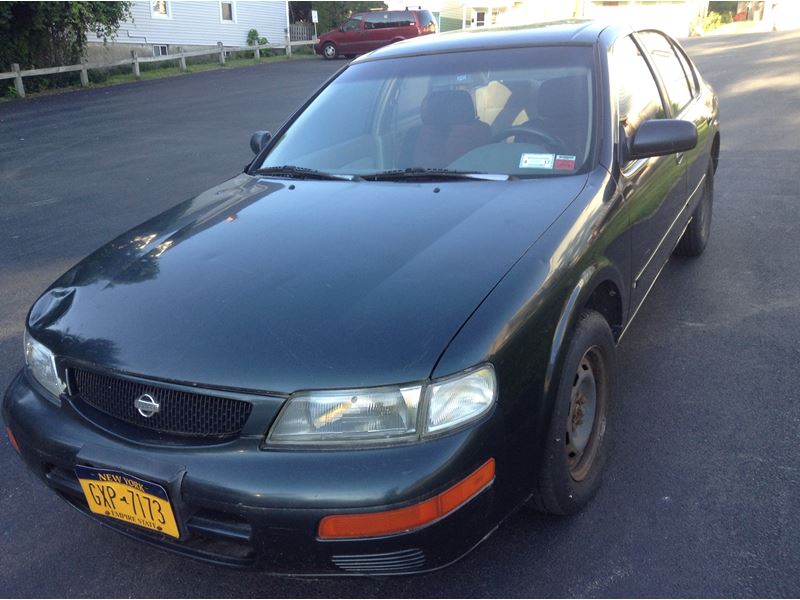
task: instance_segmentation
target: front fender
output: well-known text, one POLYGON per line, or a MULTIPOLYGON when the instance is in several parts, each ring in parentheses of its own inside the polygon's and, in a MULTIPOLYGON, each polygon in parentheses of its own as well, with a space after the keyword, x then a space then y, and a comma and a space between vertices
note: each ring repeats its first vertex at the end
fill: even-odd
POLYGON ((626 315, 629 271, 630 250, 626 209, 609 173, 603 169, 591 175, 583 191, 506 275, 470 317, 451 342, 435 366, 432 376, 438 377, 457 372, 481 362, 492 361, 498 376, 498 409, 502 411, 507 425, 507 442, 521 457, 519 477, 530 483, 539 463, 542 445, 550 421, 558 374, 577 318, 599 285, 606 281, 611 282, 619 293, 621 317, 626 315))
MULTIPOLYGON (((611 281, 618 293, 623 289, 622 277, 618 268, 609 261, 607 257, 603 257, 598 263, 590 265, 580 276, 577 283, 565 302, 553 335, 544 383, 543 394, 550 397, 556 392, 552 388, 555 376, 559 371, 569 344, 570 335, 582 311, 589 303, 592 296, 599 286, 611 281)), ((613 331, 616 324, 610 323, 613 331)), ((624 310, 620 307, 621 317, 624 310)))

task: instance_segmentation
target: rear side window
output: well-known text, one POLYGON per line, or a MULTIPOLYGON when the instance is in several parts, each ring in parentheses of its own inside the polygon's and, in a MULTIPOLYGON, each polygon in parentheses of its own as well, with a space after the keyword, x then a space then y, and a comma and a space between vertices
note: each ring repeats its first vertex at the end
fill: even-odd
POLYGON ((677 114, 685 108, 691 100, 693 95, 686 72, 669 41, 663 35, 650 31, 637 34, 645 46, 652 61, 659 73, 666 88, 673 114, 677 114))
POLYGON ((396 26, 401 27, 417 25, 413 13, 409 11, 401 11, 394 13, 396 15, 394 19, 396 23, 396 26))
POLYGON ((692 92, 692 96, 696 96, 699 91, 699 85, 694 71, 683 52, 680 48, 674 48, 684 70, 692 92))
POLYGON ((368 29, 378 29, 404 27, 415 24, 413 14, 409 11, 386 11, 373 13, 366 15, 365 26, 368 29))
POLYGON ((614 83, 616 90, 620 123, 624 129, 626 136, 631 137, 642 123, 651 119, 664 118, 665 114, 661 97, 657 86, 649 67, 637 46, 629 36, 616 41, 612 50, 612 62, 614 83))

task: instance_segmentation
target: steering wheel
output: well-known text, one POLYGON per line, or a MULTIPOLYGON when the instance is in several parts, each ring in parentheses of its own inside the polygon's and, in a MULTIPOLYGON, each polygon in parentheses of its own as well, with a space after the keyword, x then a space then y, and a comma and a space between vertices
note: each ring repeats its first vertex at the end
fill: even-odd
POLYGON ((554 151, 564 146, 563 143, 557 138, 549 134, 525 125, 519 125, 517 126, 512 126, 502 130, 493 136, 493 142, 499 142, 509 137, 528 137, 535 138, 544 144, 547 149, 554 151))

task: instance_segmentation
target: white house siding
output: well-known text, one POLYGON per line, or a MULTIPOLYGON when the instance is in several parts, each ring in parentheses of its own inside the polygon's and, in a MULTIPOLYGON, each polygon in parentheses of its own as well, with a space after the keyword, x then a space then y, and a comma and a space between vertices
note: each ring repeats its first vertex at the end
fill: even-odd
POLYGON ((612 2, 601 0, 589 0, 584 2, 583 16, 587 18, 610 20, 614 20, 627 23, 637 29, 654 28, 662 30, 675 37, 681 37, 690 35, 692 26, 696 25, 700 15, 704 13, 708 4, 707 0, 643 0, 624 2, 612 2))
MULTIPOLYGON (((131 6, 132 19, 122 24, 113 43, 127 47, 165 44, 173 47, 212 46, 220 42, 227 46, 245 46, 248 30, 255 28, 261 37, 266 37, 270 43, 283 43, 286 36, 288 4, 285 0, 238 0, 234 2, 235 23, 221 21, 220 2, 216 0, 182 1, 171 0, 169 4, 170 18, 152 17, 150 2, 137 0, 131 6)), ((89 33, 88 42, 103 42, 93 34, 89 33)))
POLYGON ((496 26, 517 25, 571 18, 577 14, 578 8, 577 0, 440 0, 440 31, 447 31, 457 29, 475 27, 475 15, 479 11, 484 13, 484 26, 496 26))
POLYGON ((485 14, 485 26, 500 26, 539 22, 576 17, 618 21, 630 24, 637 28, 655 27, 677 36, 688 35, 691 27, 706 10, 709 0, 440 0, 440 27, 441 31, 475 26, 476 10, 485 14))

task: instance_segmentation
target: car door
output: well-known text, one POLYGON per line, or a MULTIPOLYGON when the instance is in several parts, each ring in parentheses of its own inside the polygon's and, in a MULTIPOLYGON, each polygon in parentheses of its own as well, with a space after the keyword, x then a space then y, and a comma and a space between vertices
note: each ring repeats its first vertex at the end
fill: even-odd
MULTIPOLYGON (((678 155, 679 160, 683 161, 687 176, 687 201, 691 198, 702 182, 708 165, 708 155, 712 136, 710 113, 699 97, 699 83, 685 56, 675 43, 659 31, 644 31, 637 33, 638 39, 642 42, 652 63, 661 79, 667 98, 668 110, 671 117, 693 122, 698 132, 698 143, 694 149, 678 155)), ((680 202, 674 207, 675 211, 687 210, 692 207, 680 202)), ((679 219, 683 223, 688 222, 688 214, 679 219)))
POLYGON ((612 49, 610 64, 612 87, 616 95, 620 147, 618 184, 630 216, 631 270, 632 281, 631 306, 635 311, 646 295, 672 251, 677 208, 686 198, 686 176, 685 161, 681 156, 671 155, 635 160, 627 160, 625 150, 641 124, 647 120, 667 117, 666 99, 653 70, 644 53, 632 36, 627 36, 616 41, 612 49))
POLYGON ((698 136, 697 146, 692 150, 686 153, 688 181, 688 188, 690 193, 697 189, 704 179, 709 165, 714 135, 714 113, 711 104, 706 102, 707 98, 703 98, 700 79, 693 65, 682 48, 675 41, 671 40, 673 48, 686 74, 692 94, 692 101, 680 117, 693 122, 697 128, 698 136))
POLYGON ((392 20, 394 21, 393 40, 402 39, 408 39, 416 36, 420 33, 414 13, 410 11, 396 11, 395 16, 392 20))
POLYGON ((347 54, 351 53, 356 54, 362 52, 361 48, 364 46, 364 40, 363 17, 360 15, 354 15, 341 26, 339 34, 336 40, 338 52, 342 54, 347 54))
POLYGON ((387 11, 368 14, 365 18, 364 29, 364 44, 363 51, 368 52, 388 44, 391 41, 393 33, 391 15, 394 13, 387 11))
POLYGON ((414 15, 409 11, 385 11, 368 14, 365 19, 366 43, 365 51, 370 51, 386 45, 397 40, 412 37, 416 34, 414 15))

